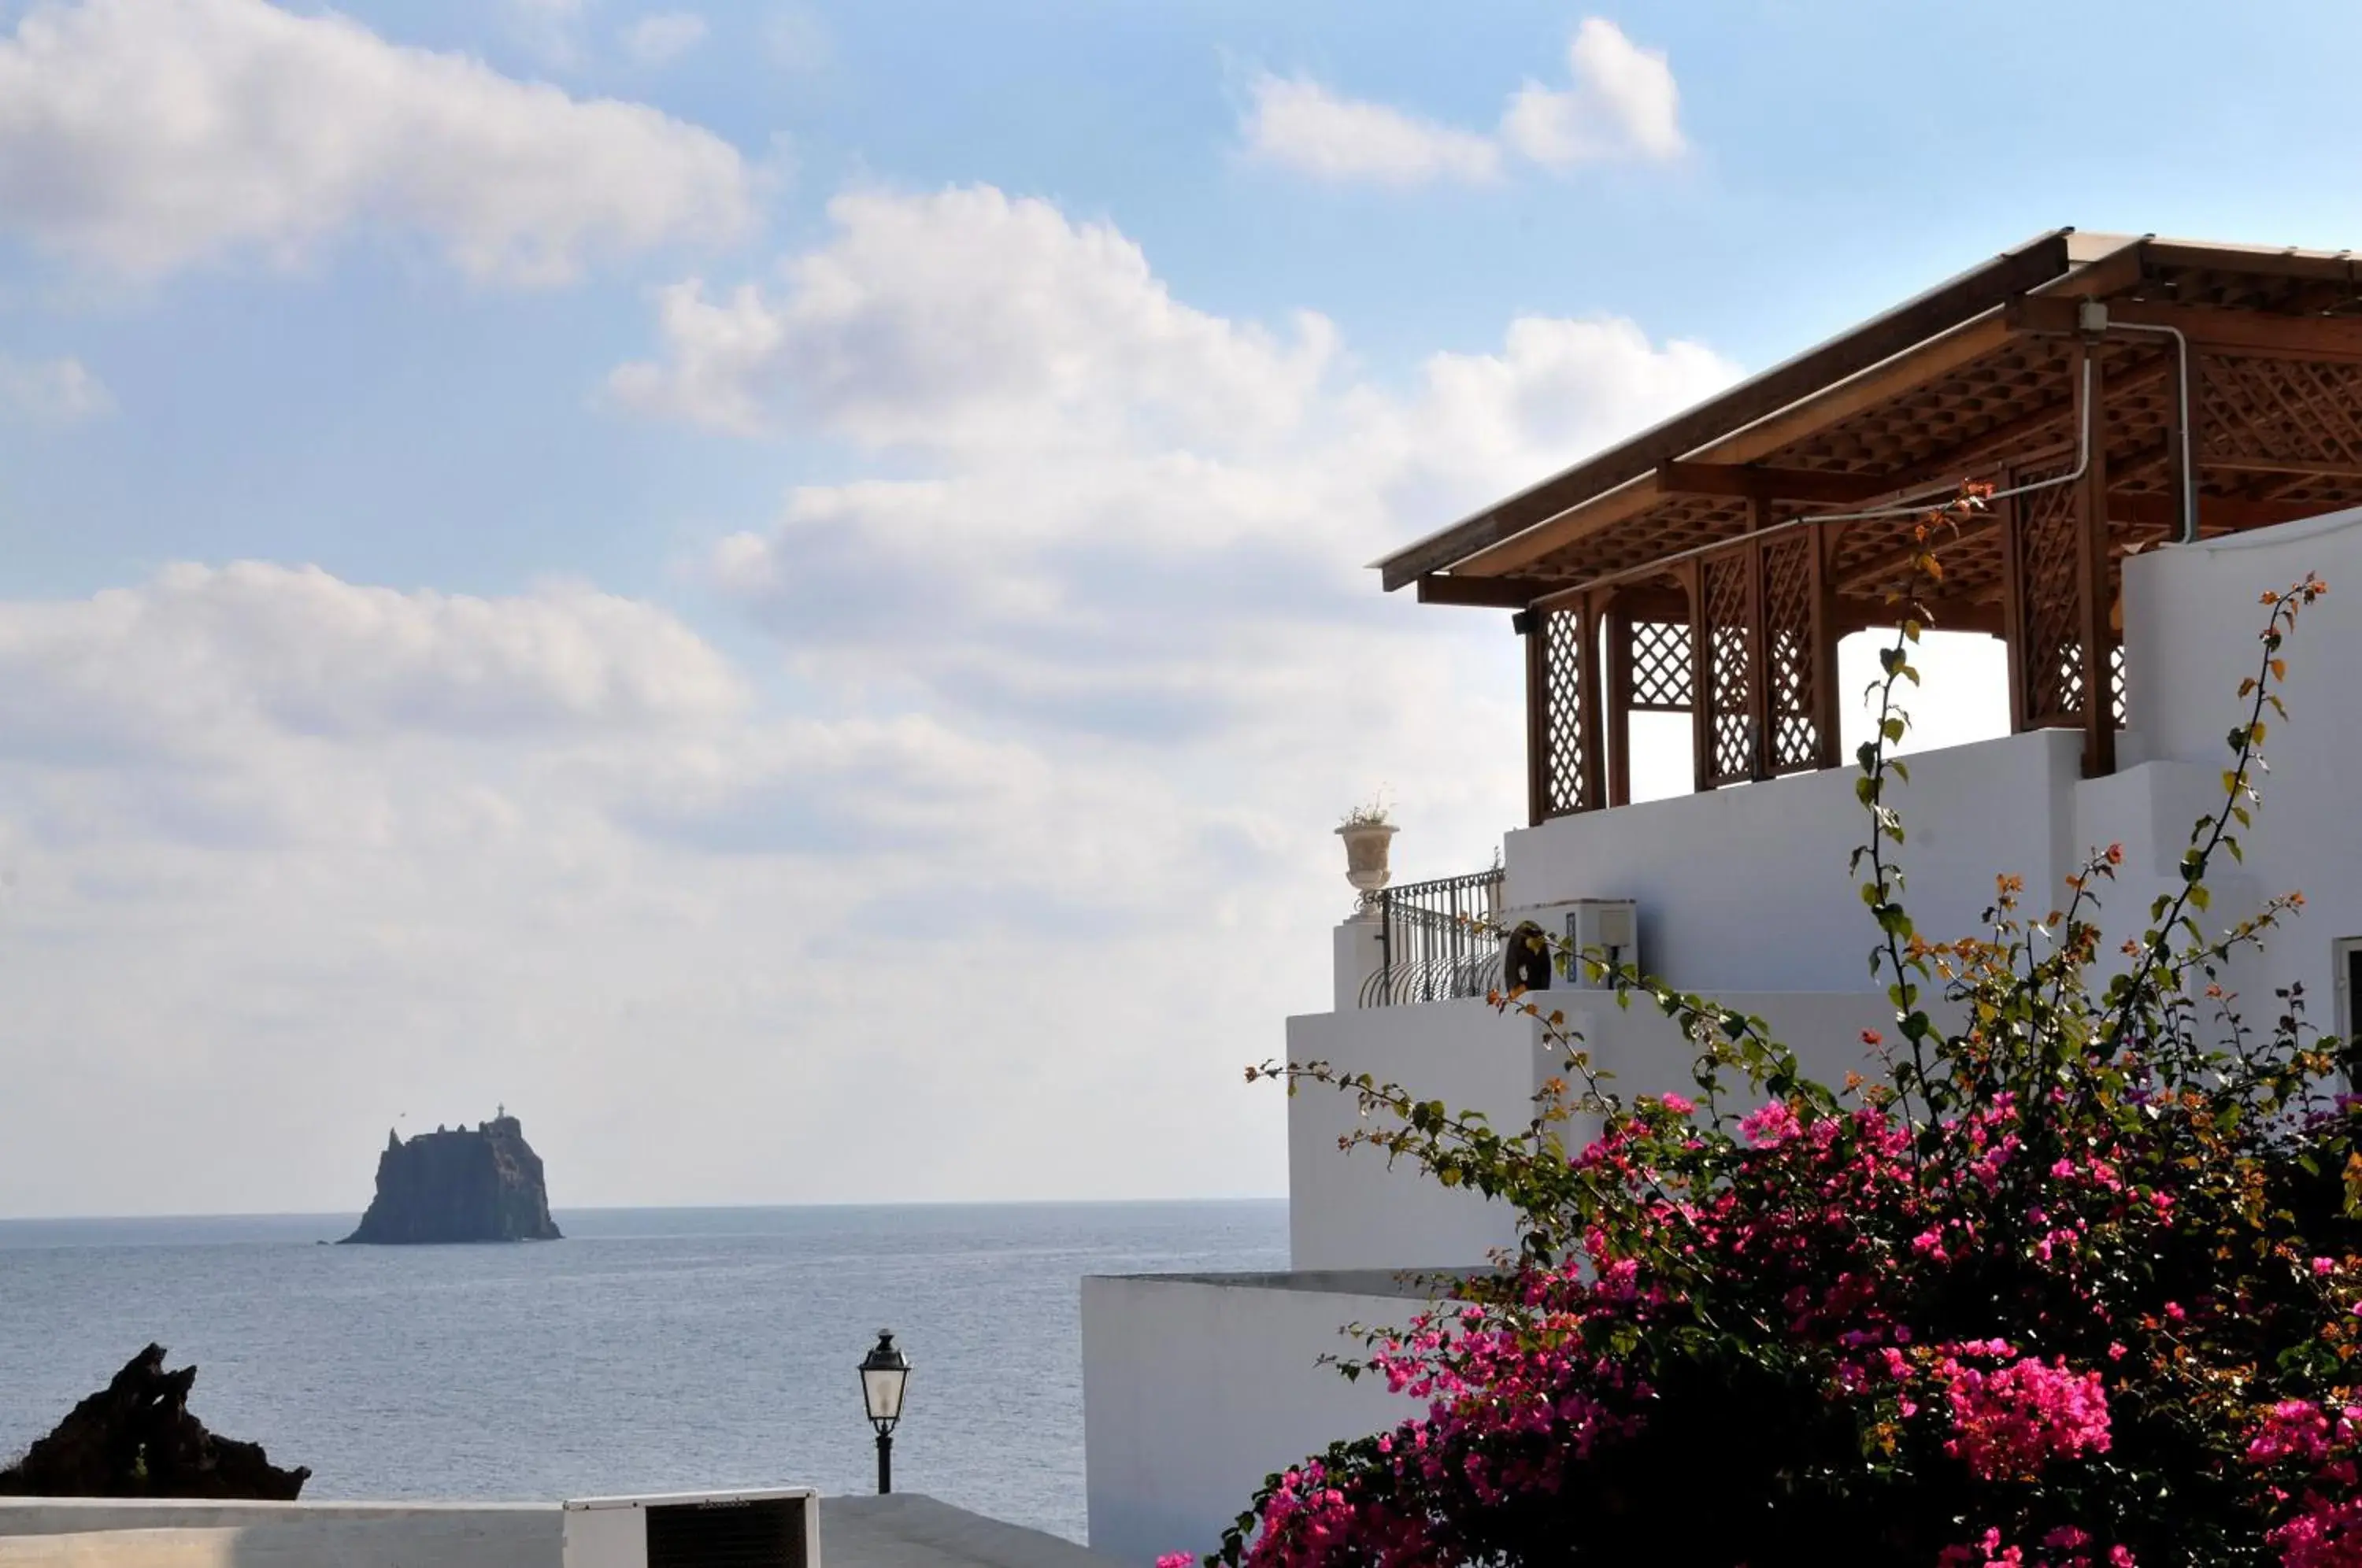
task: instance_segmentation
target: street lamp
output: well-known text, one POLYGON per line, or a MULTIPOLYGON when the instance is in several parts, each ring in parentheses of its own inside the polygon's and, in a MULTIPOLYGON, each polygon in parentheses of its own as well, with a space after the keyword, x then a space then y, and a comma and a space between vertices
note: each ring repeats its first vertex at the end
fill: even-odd
POLYGON ((911 1363, 895 1345, 891 1330, 880 1330, 877 1345, 872 1347, 859 1365, 866 1415, 877 1433, 878 1493, 883 1496, 891 1492, 890 1453, 892 1430, 900 1418, 911 1363))

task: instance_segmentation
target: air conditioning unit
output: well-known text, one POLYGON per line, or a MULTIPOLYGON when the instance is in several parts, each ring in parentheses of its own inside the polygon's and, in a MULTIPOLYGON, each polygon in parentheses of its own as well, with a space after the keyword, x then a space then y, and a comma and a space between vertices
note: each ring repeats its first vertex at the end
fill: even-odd
MULTIPOLYGON (((1575 955, 1591 953, 1630 969, 1640 966, 1638 903, 1633 900, 1578 899, 1505 911, 1500 918, 1503 929, 1511 930, 1523 922, 1531 922, 1564 942, 1575 955)), ((1553 984, 1574 988, 1606 988, 1606 978, 1576 959, 1570 959, 1568 974, 1553 978, 1553 984)))
POLYGON ((806 1487, 715 1493, 606 1497, 567 1501, 562 1507, 562 1568, 822 1568, 817 1489, 806 1487))

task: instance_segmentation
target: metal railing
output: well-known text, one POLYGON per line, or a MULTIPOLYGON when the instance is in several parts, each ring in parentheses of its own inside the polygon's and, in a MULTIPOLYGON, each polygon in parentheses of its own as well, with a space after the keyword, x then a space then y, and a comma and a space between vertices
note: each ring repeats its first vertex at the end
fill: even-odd
POLYGON ((1380 964, 1363 984, 1358 1005, 1368 1008, 1484 996, 1500 984, 1503 948, 1498 928, 1505 873, 1496 867, 1482 873, 1382 889, 1372 900, 1380 916, 1380 964))

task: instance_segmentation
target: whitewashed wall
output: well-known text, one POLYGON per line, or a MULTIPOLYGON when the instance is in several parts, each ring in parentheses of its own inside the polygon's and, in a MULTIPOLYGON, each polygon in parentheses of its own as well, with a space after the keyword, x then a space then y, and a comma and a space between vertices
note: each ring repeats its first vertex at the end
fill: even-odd
MULTIPOLYGON (((1873 934, 1846 864, 1866 826, 1849 767, 1567 817, 1507 834, 1507 902, 1518 906, 1581 897, 1638 900, 1643 965, 1674 984, 1693 990, 1842 991, 1867 988, 1866 955, 1873 934)), ((2055 886, 2072 857, 2071 788, 2080 776, 2080 734, 2050 730, 1925 753, 1910 757, 1911 781, 1893 797, 1906 823, 1907 901, 1923 931, 1970 931, 1991 898, 1996 872, 2022 874, 2030 887, 2055 886)))
POLYGON ((443 1504, 271 1504, 157 1501, 0 1500, 0 1568, 561 1568, 561 1515, 557 1505, 443 1504))
MULTIPOLYGON (((1359 1124, 1352 1098, 1326 1086, 1306 1085, 1289 1102, 1291 1264, 1298 1270, 1471 1267, 1516 1242, 1515 1212, 1468 1190, 1444 1189, 1405 1160, 1390 1168, 1381 1152, 1339 1149, 1338 1139, 1359 1124)), ((1367 1073, 1459 1111, 1482 1110, 1497 1131, 1516 1131, 1533 1116, 1536 1093, 1562 1064, 1543 1052, 1540 1024, 1474 999, 1297 1017, 1287 1021, 1290 1060, 1327 1062, 1342 1074, 1367 1073)), ((1644 1002, 1623 1010, 1601 991, 1561 990, 1548 993, 1547 1009, 1562 1011, 1615 1090, 1625 1095, 1693 1091, 1694 1049, 1670 1020, 1644 1002)), ((1811 1075, 1834 1084, 1866 1063, 1861 1031, 1886 1028, 1892 1011, 1875 993, 1717 992, 1727 1005, 1764 1019, 1811 1075)), ((1575 1125, 1566 1132, 1570 1143, 1587 1138, 1593 1130, 1575 1125)))
MULTIPOLYGON (((1473 1265, 1517 1239, 1511 1213, 1471 1191, 1445 1189, 1405 1160, 1390 1167, 1381 1154, 1366 1149, 1341 1152, 1337 1142, 1360 1125, 1353 1099, 1324 1085, 1306 1084, 1288 1101, 1291 1264, 1297 1269, 1390 1268, 1473 1265)), ((1462 1111, 1482 1111, 1499 1129, 1513 1130, 1529 1121, 1543 1076, 1538 1025, 1527 1018, 1502 1015, 1481 999, 1359 1010, 1290 1018, 1286 1027, 1288 1059, 1297 1063, 1326 1062, 1343 1074, 1367 1073, 1462 1111)))
POLYGON ((1252 1276, 1087 1277, 1082 1296, 1089 1546, 1096 1551, 1141 1565, 1167 1551, 1209 1549, 1267 1474, 1341 1440, 1377 1431, 1419 1411, 1418 1405, 1367 1378, 1352 1384, 1317 1361, 1320 1353, 1354 1354, 1359 1344, 1338 1332, 1348 1322, 1398 1325, 1419 1310, 1418 1298, 1379 1294, 1381 1283, 1299 1279, 1299 1285, 1341 1284, 1342 1290, 1274 1288, 1252 1276))
POLYGON ((2131 725, 2147 756, 2182 762, 2191 782, 2160 826, 2161 848, 2176 853, 2197 811, 2213 809, 2215 778, 2229 759, 2224 735, 2243 714, 2235 688, 2255 668, 2264 613, 2257 597, 2315 570, 2331 583, 2332 593, 2306 613, 2289 646, 2288 723, 2270 718, 2264 809, 2247 836, 2245 900, 2217 898, 2216 913, 2233 915, 2259 893, 2301 889, 2309 902, 2304 918, 2274 943, 2245 984, 2259 1010, 2272 987, 2301 981, 2310 994, 2315 1021, 2334 1028, 2332 954, 2334 940, 2362 935, 2362 513, 2345 513, 2212 542, 2145 553, 2125 563, 2125 625, 2131 725))

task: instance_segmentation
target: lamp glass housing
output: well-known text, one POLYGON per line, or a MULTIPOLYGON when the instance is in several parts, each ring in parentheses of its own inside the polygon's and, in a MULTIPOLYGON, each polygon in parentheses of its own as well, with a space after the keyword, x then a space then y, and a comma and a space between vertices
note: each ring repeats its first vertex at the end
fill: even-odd
POLYGON ((881 1434, 889 1430, 900 1419, 910 1366, 908 1359, 894 1344, 891 1331, 881 1331, 878 1342, 859 1364, 866 1417, 881 1434))

